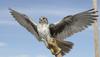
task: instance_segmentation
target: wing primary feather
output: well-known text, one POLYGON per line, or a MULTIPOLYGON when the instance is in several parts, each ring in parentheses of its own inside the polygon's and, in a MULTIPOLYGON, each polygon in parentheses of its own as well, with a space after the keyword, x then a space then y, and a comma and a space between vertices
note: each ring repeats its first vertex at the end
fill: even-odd
POLYGON ((92 23, 94 23, 95 20, 97 20, 96 17, 98 17, 98 15, 94 14, 97 13, 98 11, 95 11, 94 7, 93 9, 87 10, 88 11, 80 12, 80 13, 74 15, 70 15, 63 18, 60 22, 57 22, 58 23, 52 24, 53 26, 49 28, 51 33, 52 32, 52 36, 59 39, 59 37, 60 37, 60 39, 65 39, 66 37, 68 37, 72 35, 75 33, 79 32, 85 29, 86 28, 90 25, 92 25, 92 23), (60 35, 60 36, 59 36, 60 35))
POLYGON ((40 39, 37 29, 37 25, 34 21, 33 23, 31 19, 30 21, 30 18, 26 15, 18 12, 10 8, 11 9, 9 9, 12 16, 14 17, 16 21, 24 27, 30 32, 34 35, 35 35, 38 40, 40 41, 40 39))

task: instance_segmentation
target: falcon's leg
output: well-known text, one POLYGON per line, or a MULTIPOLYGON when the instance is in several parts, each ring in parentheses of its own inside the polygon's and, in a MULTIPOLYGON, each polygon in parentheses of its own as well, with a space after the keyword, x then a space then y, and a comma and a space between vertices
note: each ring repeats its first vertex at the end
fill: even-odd
POLYGON ((52 54, 56 55, 60 53, 61 51, 61 49, 58 45, 55 39, 53 38, 47 38, 47 42, 49 46, 50 51, 51 49, 52 54))

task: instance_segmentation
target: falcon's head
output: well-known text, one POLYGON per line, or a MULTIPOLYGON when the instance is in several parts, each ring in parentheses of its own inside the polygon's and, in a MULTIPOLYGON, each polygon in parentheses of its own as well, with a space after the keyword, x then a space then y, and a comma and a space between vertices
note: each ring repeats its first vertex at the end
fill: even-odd
POLYGON ((48 24, 48 21, 46 17, 42 16, 39 18, 39 23, 44 24, 48 24))

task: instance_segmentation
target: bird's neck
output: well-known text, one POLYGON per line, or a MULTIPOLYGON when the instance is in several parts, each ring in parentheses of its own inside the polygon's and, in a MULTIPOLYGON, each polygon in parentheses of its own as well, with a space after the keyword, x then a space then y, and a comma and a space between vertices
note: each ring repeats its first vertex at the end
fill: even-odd
POLYGON ((43 25, 44 26, 49 24, 46 23, 39 23, 39 25, 43 25))

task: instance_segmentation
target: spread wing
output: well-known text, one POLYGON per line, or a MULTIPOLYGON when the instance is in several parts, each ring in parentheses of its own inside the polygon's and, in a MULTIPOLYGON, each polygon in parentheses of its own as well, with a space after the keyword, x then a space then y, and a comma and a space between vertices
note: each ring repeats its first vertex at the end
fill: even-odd
POLYGON ((37 25, 34 21, 33 23, 31 19, 29 19, 29 17, 24 14, 22 14, 14 10, 10 9, 10 12, 11 14, 19 24, 26 28, 26 29, 34 35, 35 35, 38 40, 40 40, 39 35, 37 29, 37 25))
POLYGON ((88 27, 89 24, 90 26, 93 22, 94 24, 94 21, 97 19, 95 18, 99 16, 94 13, 98 12, 93 10, 95 9, 90 9, 92 10, 85 11, 74 15, 70 15, 63 18, 61 21, 54 24, 50 24, 49 28, 50 30, 50 32, 52 36, 53 37, 61 40, 65 39, 65 38, 70 36, 73 35, 73 34, 81 31, 88 27))

